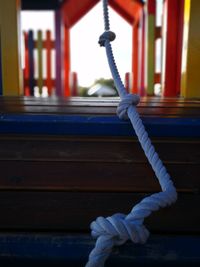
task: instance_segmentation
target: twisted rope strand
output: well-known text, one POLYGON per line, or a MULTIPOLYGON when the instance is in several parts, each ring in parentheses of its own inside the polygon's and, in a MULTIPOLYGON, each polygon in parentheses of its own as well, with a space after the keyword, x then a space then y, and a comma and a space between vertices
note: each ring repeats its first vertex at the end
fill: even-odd
POLYGON ((121 101, 117 109, 117 113, 120 119, 130 119, 132 125, 147 158, 152 167, 161 186, 162 192, 156 193, 143 199, 143 200, 133 207, 131 211, 128 215, 120 214, 115 214, 107 218, 99 217, 90 225, 92 237, 97 238, 95 248, 91 251, 86 267, 103 267, 106 260, 109 256, 112 250, 113 246, 123 244, 129 239, 136 243, 144 244, 147 240, 149 236, 149 232, 143 224, 145 218, 149 216, 153 212, 172 204, 177 198, 177 193, 169 174, 168 174, 166 169, 159 157, 152 144, 137 111, 135 106, 139 103, 139 96, 134 94, 127 94, 126 90, 121 80, 115 61, 110 43, 113 39, 114 33, 110 32, 108 6, 108 0, 103 0, 104 21, 105 25, 105 32, 100 38, 100 45, 105 47, 109 65, 116 87, 121 98, 121 101))

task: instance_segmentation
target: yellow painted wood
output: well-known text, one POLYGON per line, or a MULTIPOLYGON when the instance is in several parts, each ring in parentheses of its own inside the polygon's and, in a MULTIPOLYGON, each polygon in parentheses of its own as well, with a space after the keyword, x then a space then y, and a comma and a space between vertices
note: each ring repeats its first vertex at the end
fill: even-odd
POLYGON ((181 88, 181 96, 188 98, 200 98, 200 16, 200 0, 185 0, 184 13, 184 27, 183 42, 182 65, 181 88))
POLYGON ((42 31, 39 30, 37 33, 37 47, 38 63, 38 80, 37 84, 39 89, 39 93, 42 94, 43 82, 43 58, 42 51, 43 47, 42 38, 42 31))
POLYGON ((154 53, 155 47, 155 16, 149 13, 147 21, 148 25, 147 32, 147 95, 154 95, 154 81, 155 63, 155 51, 154 53))
POLYGON ((0 0, 0 36, 1 46, 0 44, 1 49, 2 79, 3 95, 10 96, 16 96, 22 94, 22 70, 21 66, 20 45, 20 29, 19 25, 20 13, 20 0, 0 0))

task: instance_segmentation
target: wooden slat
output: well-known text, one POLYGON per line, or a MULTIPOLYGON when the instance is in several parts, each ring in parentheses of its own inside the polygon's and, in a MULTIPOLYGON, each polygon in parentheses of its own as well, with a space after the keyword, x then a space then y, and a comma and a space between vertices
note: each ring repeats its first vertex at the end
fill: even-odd
MULTIPOLYGON (((0 188, 3 190, 7 189, 26 190, 47 190, 90 191, 106 191, 129 192, 149 192, 161 190, 151 168, 147 163, 133 163, 93 162, 86 161, 86 162, 47 161, 11 161, 5 160, 0 162, 1 173, 0 182, 0 188)), ((200 170, 199 164, 189 164, 167 163, 166 165, 167 169, 171 175, 173 180, 179 191, 186 192, 198 192, 200 188, 200 182, 198 174, 200 170)))
POLYGON ((34 78, 34 68, 35 64, 34 59, 34 45, 33 32, 31 29, 28 33, 28 49, 29 55, 28 53, 29 61, 29 79, 30 93, 33 97, 34 94, 35 81, 34 78))
POLYGON ((42 94, 43 82, 43 55, 42 38, 42 32, 40 29, 37 33, 37 52, 38 68, 38 84, 39 92, 40 96, 42 94))
MULTIPOLYGON (((88 230, 90 222, 98 216, 109 216, 116 212, 120 212, 127 213, 131 211, 132 206, 144 197, 144 194, 104 193, 85 193, 53 192, 11 192, 1 192, 0 197, 0 212, 1 216, 0 225, 1 230, 56 230, 72 231, 73 230, 88 230)), ((188 232, 189 233, 200 233, 200 216, 196 209, 192 208, 195 204, 199 203, 200 199, 200 195, 184 194, 180 194, 177 202, 173 206, 161 210, 151 215, 145 222, 150 231, 158 231, 176 233, 188 232)))
POLYGON ((23 87, 22 82, 22 73, 20 57, 20 43, 19 39, 20 33, 19 21, 20 13, 20 0, 15 0, 3 1, 1 0, 0 3, 0 37, 1 45, 0 43, 1 52, 0 50, 1 55, 2 81, 3 94, 9 96, 13 95, 17 96, 22 94, 23 87))

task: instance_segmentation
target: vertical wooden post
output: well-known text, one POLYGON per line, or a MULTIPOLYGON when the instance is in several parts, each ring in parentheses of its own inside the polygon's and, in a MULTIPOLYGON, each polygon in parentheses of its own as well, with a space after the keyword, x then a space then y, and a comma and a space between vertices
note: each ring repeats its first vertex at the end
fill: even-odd
POLYGON ((0 24, 1 46, 0 44, 1 50, 2 78, 3 95, 12 96, 21 95, 23 91, 22 74, 21 62, 20 53, 20 29, 19 25, 20 13, 20 0, 0 0, 0 24))
POLYGON ((200 68, 200 21, 199 17, 200 11, 200 1, 196 0, 185 0, 184 15, 184 25, 183 48, 182 68, 181 87, 181 96, 188 98, 200 98, 200 76, 199 72, 200 68))
POLYGON ((139 31, 139 27, 138 22, 137 24, 133 24, 133 37, 132 46, 133 44, 132 51, 133 51, 132 54, 133 54, 132 59, 132 72, 133 82, 132 93, 138 93, 138 41, 139 31))
POLYGON ((62 15, 60 10, 56 10, 55 13, 55 26, 56 38, 55 42, 56 54, 56 78, 55 87, 56 95, 59 96, 63 96, 63 87, 62 80, 63 82, 62 73, 63 66, 62 61, 63 57, 62 52, 62 15))
POLYGON ((28 42, 28 33, 26 32, 25 31, 23 35, 24 39, 24 46, 25 50, 24 57, 25 61, 23 74, 24 80, 24 95, 26 96, 30 96, 30 92, 29 81, 30 78, 29 73, 29 59, 28 42))
POLYGON ((70 96, 70 30, 68 26, 66 24, 64 27, 64 95, 66 96, 70 96))
POLYGON ((43 47, 42 32, 40 29, 37 33, 37 47, 38 69, 38 79, 37 83, 39 90, 40 95, 42 94, 43 84, 43 47))
POLYGON ((139 60, 139 92, 140 96, 145 96, 146 94, 146 56, 146 9, 144 8, 142 12, 141 18, 140 21, 140 48, 139 55, 140 53, 139 60))
POLYGON ((180 91, 181 64, 182 44, 183 22, 183 10, 184 0, 165 0, 164 5, 163 15, 164 19, 163 28, 163 48, 162 55, 163 53, 162 68, 162 83, 163 95, 166 97, 174 97, 178 95, 180 91))
POLYGON ((146 67, 147 75, 147 94, 150 95, 154 95, 154 83, 155 63, 155 22, 156 4, 156 0, 148 0, 147 3, 147 22, 146 20, 147 26, 146 25, 147 33, 147 54, 146 52, 147 58, 147 69, 146 67))
POLYGON ((3 82, 2 77, 3 79, 2 72, 2 67, 1 52, 1 29, 0 31, 0 96, 3 95, 3 82))
POLYGON ((46 53, 47 51, 46 56, 47 54, 46 59, 47 76, 47 83, 46 83, 48 91, 48 95, 51 96, 52 92, 52 86, 53 88, 52 83, 52 57, 51 53, 52 51, 52 47, 51 42, 52 44, 51 36, 51 32, 48 30, 46 33, 46 53))
POLYGON ((34 45, 33 32, 31 29, 28 33, 28 49, 29 65, 29 79, 30 95, 33 96, 34 94, 34 88, 35 84, 34 73, 34 45))
POLYGON ((76 72, 72 72, 71 75, 71 81, 72 79, 71 85, 72 83, 71 90, 71 95, 73 96, 77 96, 78 94, 78 84, 77 73, 76 72))
POLYGON ((131 92, 132 86, 132 82, 131 77, 132 79, 131 75, 132 76, 130 72, 126 72, 125 75, 125 86, 127 93, 131 92))

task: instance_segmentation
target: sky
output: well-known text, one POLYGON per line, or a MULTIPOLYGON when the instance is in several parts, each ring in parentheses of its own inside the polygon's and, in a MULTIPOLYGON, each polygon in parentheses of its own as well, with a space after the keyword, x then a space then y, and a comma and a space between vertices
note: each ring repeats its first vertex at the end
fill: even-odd
MULTIPOLYGON (((78 81, 81 86, 91 86, 96 78, 112 78, 108 66, 105 53, 105 49, 99 46, 98 41, 99 37, 103 32, 104 27, 103 22, 102 7, 100 2, 76 24, 72 27, 70 32, 71 60, 71 71, 74 71, 78 73, 78 81)), ((116 39, 113 43, 113 47, 118 67, 123 79, 124 79, 125 72, 129 72, 131 69, 131 42, 132 29, 130 25, 120 17, 117 13, 110 9, 110 14, 111 28, 117 35, 116 39)), ((29 30, 31 29, 36 30, 40 29, 45 30, 50 29, 55 37, 54 28, 54 16, 53 12, 31 12, 23 11, 21 15, 21 26, 22 30, 29 30)))

